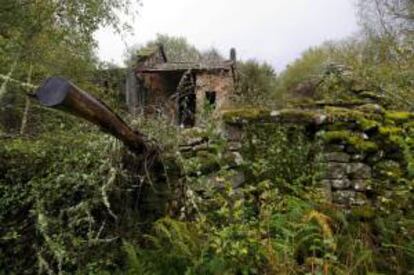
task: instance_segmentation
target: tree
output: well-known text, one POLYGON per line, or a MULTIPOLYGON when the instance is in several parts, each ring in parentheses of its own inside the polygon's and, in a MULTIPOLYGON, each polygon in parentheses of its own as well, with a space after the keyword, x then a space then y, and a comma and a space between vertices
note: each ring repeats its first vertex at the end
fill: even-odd
POLYGON ((46 76, 59 75, 78 82, 85 83, 90 81, 97 62, 94 52, 96 45, 93 34, 100 26, 109 25, 120 31, 126 27, 119 19, 122 14, 129 14, 130 0, 86 0, 82 1, 22 0, 0 0, 0 76, 0 118, 5 118, 4 114, 10 115, 13 119, 7 121, 15 120, 19 115, 23 95, 21 86, 11 82, 6 76, 23 81, 27 81, 30 70, 30 78, 33 83, 40 83, 46 76))
POLYGON ((414 2, 411 0, 361 0, 358 3, 358 13, 362 29, 366 39, 372 41, 371 46, 378 53, 376 57, 382 61, 391 60, 400 63, 407 59, 407 55, 411 55, 414 50, 413 40, 414 38, 414 2))
POLYGON ((208 63, 220 62, 224 61, 224 58, 217 49, 213 48, 209 48, 211 49, 205 51, 201 53, 201 60, 208 63))
POLYGON ((361 25, 365 31, 370 33, 371 35, 380 36, 389 36, 397 38, 400 38, 413 35, 414 29, 414 2, 411 0, 359 0, 358 5, 358 11, 361 25))
POLYGON ((244 62, 240 62, 237 64, 238 78, 237 93, 239 102, 245 105, 252 105, 263 104, 267 105, 269 103, 269 99, 275 95, 276 79, 276 74, 272 66, 266 63, 260 63, 255 60, 251 60, 244 62))
POLYGON ((182 37, 177 37, 171 36, 164 34, 157 34, 156 39, 147 43, 144 47, 153 47, 159 45, 163 45, 168 59, 171 61, 188 61, 186 62, 198 61, 201 59, 201 55, 197 48, 189 43, 186 38, 182 37))
POLYGON ((102 25, 110 25, 119 31, 125 26, 120 22, 119 14, 129 14, 128 9, 131 0, 115 0, 58 1, 44 0, 35 1, 25 0, 0 0, 0 56, 0 73, 7 73, 15 62, 19 63, 18 70, 13 74, 18 74, 20 70, 27 74, 27 68, 20 64, 30 64, 34 69, 35 75, 55 74, 62 72, 71 77, 87 64, 93 64, 96 60, 93 53, 95 42, 92 34, 102 25), (65 65, 72 68, 68 70, 62 69, 65 65))

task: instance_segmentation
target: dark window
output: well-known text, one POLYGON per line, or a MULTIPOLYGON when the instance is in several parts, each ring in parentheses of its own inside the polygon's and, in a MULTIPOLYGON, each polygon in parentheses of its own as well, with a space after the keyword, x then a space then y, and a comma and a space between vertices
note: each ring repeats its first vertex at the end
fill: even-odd
POLYGON ((216 103, 216 92, 214 91, 207 91, 206 93, 205 91, 206 102, 210 105, 215 107, 216 103))

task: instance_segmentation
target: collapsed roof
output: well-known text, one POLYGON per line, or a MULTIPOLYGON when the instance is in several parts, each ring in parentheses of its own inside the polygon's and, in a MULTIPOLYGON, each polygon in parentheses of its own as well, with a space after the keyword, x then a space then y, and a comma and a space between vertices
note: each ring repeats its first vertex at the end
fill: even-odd
POLYGON ((164 48, 161 44, 157 47, 145 48, 141 50, 137 53, 137 58, 138 62, 137 71, 141 73, 172 72, 176 71, 178 72, 182 72, 190 70, 197 71, 228 71, 232 70, 236 62, 235 57, 235 51, 236 50, 232 49, 231 56, 231 60, 219 61, 201 61, 193 62, 173 61, 169 61, 165 53, 164 48), (145 62, 157 54, 160 54, 161 59, 157 62, 145 62))

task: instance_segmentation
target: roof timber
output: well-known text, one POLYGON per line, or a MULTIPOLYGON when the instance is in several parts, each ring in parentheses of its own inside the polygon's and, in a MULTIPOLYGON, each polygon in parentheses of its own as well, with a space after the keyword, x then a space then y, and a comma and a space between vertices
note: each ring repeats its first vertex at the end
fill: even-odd
POLYGON ((224 62, 210 63, 206 63, 184 62, 169 62, 157 64, 153 66, 149 67, 142 67, 137 69, 137 72, 149 72, 147 73, 156 72, 161 72, 184 71, 190 70, 199 71, 230 71, 234 63, 231 61, 222 61, 224 62))

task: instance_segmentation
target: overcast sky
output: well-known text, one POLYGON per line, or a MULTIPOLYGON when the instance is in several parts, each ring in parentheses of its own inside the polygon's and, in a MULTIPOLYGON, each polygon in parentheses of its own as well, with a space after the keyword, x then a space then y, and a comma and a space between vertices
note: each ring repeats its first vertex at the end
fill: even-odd
POLYGON ((143 44, 147 41, 155 38, 157 33, 186 37, 190 43, 203 50, 213 47, 217 48, 222 54, 227 56, 230 48, 236 47, 239 59, 255 59, 272 64, 277 70, 281 70, 289 63, 296 59, 307 48, 318 45, 327 40, 335 40, 344 38, 356 32, 358 28, 354 5, 354 0, 143 0, 143 5, 139 7, 139 13, 133 25, 134 35, 121 38, 108 29, 103 29, 97 32, 96 36, 99 42, 99 56, 102 60, 122 64, 126 46, 131 46, 135 44, 143 44))

